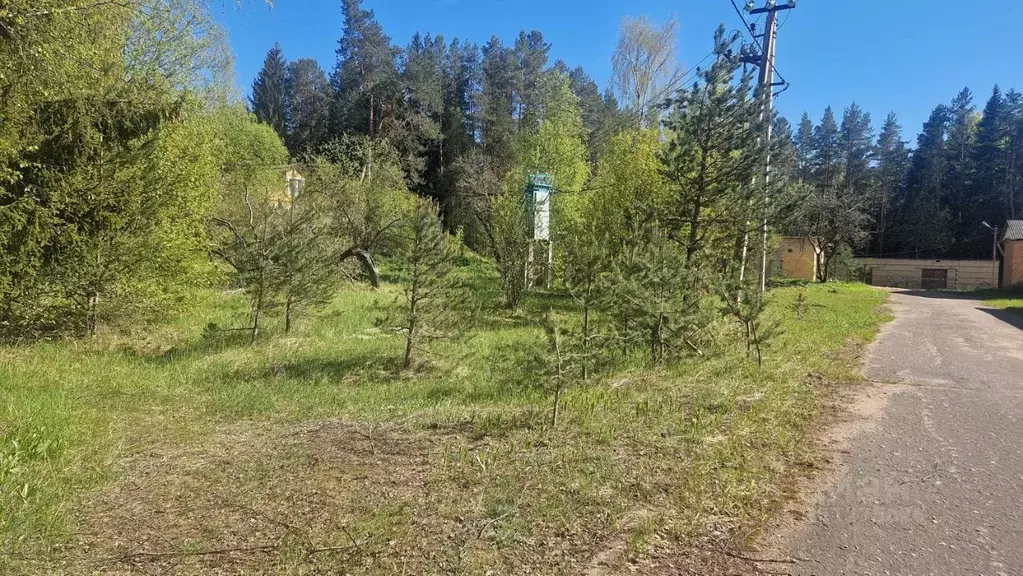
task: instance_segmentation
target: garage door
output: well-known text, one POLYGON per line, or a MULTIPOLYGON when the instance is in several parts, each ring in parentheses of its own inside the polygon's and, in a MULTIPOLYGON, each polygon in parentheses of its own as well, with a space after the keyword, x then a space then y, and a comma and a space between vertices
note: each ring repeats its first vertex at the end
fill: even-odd
POLYGON ((931 290, 940 289, 947 289, 947 269, 924 269, 922 272, 922 280, 921 285, 923 289, 931 290))

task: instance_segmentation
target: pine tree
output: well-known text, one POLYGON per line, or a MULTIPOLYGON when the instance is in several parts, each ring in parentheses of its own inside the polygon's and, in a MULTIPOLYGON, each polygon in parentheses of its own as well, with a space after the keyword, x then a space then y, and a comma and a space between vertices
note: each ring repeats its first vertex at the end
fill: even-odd
POLYGON ((901 127, 895 114, 889 113, 882 128, 874 153, 877 163, 877 184, 874 202, 874 212, 876 220, 876 254, 885 255, 887 246, 891 246, 890 240, 893 212, 897 213, 902 209, 900 204, 905 198, 906 175, 909 169, 910 152, 902 138, 901 127))
POLYGON ((288 135, 288 122, 286 100, 288 66, 279 43, 275 43, 265 57, 263 67, 253 83, 250 104, 252 110, 258 120, 271 126, 283 140, 288 135))
POLYGON ((841 133, 832 110, 830 106, 826 108, 820 124, 814 128, 813 139, 813 169, 815 185, 825 189, 834 190, 838 188, 842 180, 843 174, 843 162, 841 133))
POLYGON ((948 243, 951 235, 947 210, 942 208, 941 199, 945 195, 947 176, 947 156, 945 141, 950 114, 948 106, 940 105, 933 111, 919 136, 907 178, 907 200, 900 224, 900 248, 904 251, 910 251, 916 257, 935 256, 948 243))
MULTIPOLYGON (((758 366, 763 367, 763 346, 774 334, 777 329, 776 323, 767 322, 764 316, 769 300, 768 293, 762 292, 758 283, 747 281, 733 285, 726 284, 721 293, 721 298, 724 303, 723 314, 730 316, 743 325, 747 355, 755 354, 758 366)), ((800 298, 806 298, 801 293, 800 298)))
POLYGON ((586 380, 592 374, 595 362, 599 359, 599 344, 596 327, 596 313, 607 304, 609 293, 609 276, 611 261, 611 255, 608 249, 608 237, 591 226, 583 233, 573 235, 568 241, 565 260, 564 283, 568 292, 581 308, 582 313, 577 341, 578 355, 582 371, 582 379, 586 380))
POLYGON ((536 30, 527 33, 521 30, 513 48, 514 57, 516 64, 515 68, 516 92, 515 98, 516 108, 516 118, 520 129, 532 127, 539 121, 535 108, 539 95, 541 77, 546 66, 551 45, 545 42, 541 33, 536 30))
POLYGON ((798 175, 801 181, 809 183, 813 177, 814 163, 814 158, 813 156, 815 148, 814 137, 814 126, 808 114, 804 113, 801 119, 795 139, 795 144, 797 152, 798 175))
POLYGON ((293 156, 310 153, 327 140, 330 109, 333 93, 326 75, 315 60, 304 58, 292 62, 288 67, 286 99, 286 106, 288 123, 286 143, 293 156))
POLYGON ((414 216, 408 227, 408 251, 401 262, 398 273, 403 290, 398 329, 404 336, 406 344, 403 359, 403 367, 408 370, 413 366, 417 352, 430 342, 455 336, 455 328, 462 318, 466 293, 455 271, 455 252, 441 225, 438 208, 431 200, 418 199, 414 216))
POLYGON ((747 97, 753 86, 753 77, 746 73, 736 82, 739 66, 738 60, 730 57, 730 49, 736 37, 727 37, 722 26, 715 35, 717 59, 701 76, 702 81, 680 92, 671 102, 671 114, 664 122, 668 143, 663 158, 666 176, 677 192, 678 201, 671 214, 671 224, 681 231, 686 262, 696 266, 695 257, 701 253, 712 259, 731 257, 734 253, 737 235, 741 239, 749 229, 748 224, 762 213, 762 190, 753 194, 750 183, 763 165, 767 148, 759 144, 764 130, 759 120, 761 101, 747 97))
POLYGON ((291 332, 296 316, 304 309, 329 302, 333 296, 339 283, 340 274, 339 265, 342 247, 333 232, 328 203, 321 190, 300 186, 298 182, 289 183, 289 201, 279 209, 282 211, 279 237, 274 239, 272 253, 270 257, 271 267, 267 290, 284 305, 285 333, 291 332))
POLYGON ((976 146, 974 152, 974 160, 977 166, 974 183, 978 191, 986 197, 987 210, 985 215, 1001 221, 1002 216, 1011 212, 1007 200, 1001 193, 1004 173, 1005 127, 1005 104, 1000 88, 995 85, 991 96, 986 104, 977 127, 976 146))
POLYGON ((864 112, 857 104, 854 103, 844 111, 840 134, 843 162, 843 193, 861 196, 869 194, 872 183, 872 172, 871 168, 874 136, 869 113, 864 112))
POLYGON ((335 94, 335 102, 332 110, 334 133, 352 132, 373 137, 377 135, 385 112, 392 114, 395 101, 399 96, 400 89, 396 60, 400 51, 391 45, 391 39, 383 31, 372 10, 363 10, 361 0, 343 0, 342 11, 344 18, 344 28, 336 51, 337 63, 331 79, 335 94))
POLYGON ((617 332, 625 352, 641 346, 647 349, 654 364, 661 364, 681 356, 688 350, 698 350, 696 343, 697 337, 711 319, 703 307, 705 288, 700 272, 686 267, 683 251, 652 223, 634 228, 624 253, 615 263, 610 280, 612 286, 609 297, 619 312, 617 332))
MULTIPOLYGON (((972 92, 965 87, 952 102, 949 111, 949 122, 946 146, 946 162, 947 170, 946 183, 940 203, 948 210, 951 220, 951 239, 958 244, 976 235, 976 228, 981 199, 975 198, 972 183, 974 170, 972 152, 974 145, 976 119, 972 99, 972 92)), ((960 245, 959 249, 966 248, 960 245)))
POLYGON ((420 195, 433 197, 439 200, 435 177, 428 173, 431 165, 436 166, 442 136, 441 125, 444 108, 444 80, 442 74, 442 63, 445 57, 446 45, 443 37, 421 36, 417 33, 405 51, 401 68, 402 100, 391 120, 381 128, 381 132, 398 150, 410 187, 420 195))
POLYGON ((494 36, 482 50, 483 58, 482 66, 483 74, 483 83, 480 106, 481 110, 482 145, 487 155, 503 166, 509 166, 512 157, 513 142, 516 126, 514 115, 515 111, 515 85, 517 70, 517 63, 511 50, 504 47, 499 38, 494 36))

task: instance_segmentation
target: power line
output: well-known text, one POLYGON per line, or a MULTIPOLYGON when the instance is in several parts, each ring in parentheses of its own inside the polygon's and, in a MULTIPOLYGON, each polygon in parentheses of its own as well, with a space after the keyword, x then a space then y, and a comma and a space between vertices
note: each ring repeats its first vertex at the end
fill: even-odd
POLYGON ((778 29, 779 30, 784 27, 790 17, 791 17, 792 13, 790 10, 785 16, 784 20, 779 24, 778 29))
POLYGON ((755 45, 756 39, 754 35, 753 28, 743 13, 734 0, 730 0, 730 3, 744 25, 744 31, 750 35, 750 39, 755 45))

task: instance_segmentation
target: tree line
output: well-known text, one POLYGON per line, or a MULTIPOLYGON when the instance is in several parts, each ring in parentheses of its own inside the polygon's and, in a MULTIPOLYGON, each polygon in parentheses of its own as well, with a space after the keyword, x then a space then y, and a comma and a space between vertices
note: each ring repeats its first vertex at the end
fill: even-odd
POLYGON ((795 129, 781 116, 763 118, 764 95, 736 57, 738 36, 719 28, 701 65, 683 72, 675 51, 678 23, 625 19, 613 60, 613 83, 603 93, 584 70, 549 60, 550 46, 539 31, 524 31, 507 47, 496 36, 483 46, 419 34, 399 49, 360 0, 345 0, 335 68, 328 74, 309 58, 288 62, 278 45, 269 50, 246 107, 224 87, 231 71, 223 36, 204 0, 46 1, 16 0, 0 14, 0 116, 0 243, 0 329, 6 338, 93 334, 100 327, 145 326, 178 312, 209 288, 240 288, 252 305, 244 329, 257 341, 269 315, 279 315, 288 331, 305 309, 325 303, 351 278, 380 285, 379 259, 394 261, 406 298, 385 324, 407 338, 405 365, 426 342, 452 332, 443 328, 465 300, 453 246, 461 244, 493 262, 505 307, 517 308, 536 282, 532 213, 523 193, 537 173, 550 178, 554 265, 543 273, 583 309, 568 338, 552 319, 551 340, 589 375, 600 367, 596 350, 627 354, 643 349, 657 362, 700 352, 716 319, 727 316, 743 327, 752 353, 770 333, 760 321, 765 297, 753 288, 764 249, 756 234, 765 217, 774 231, 824 239, 823 280, 846 254, 968 255, 985 247, 973 220, 1013 215, 1016 203, 1019 95, 996 93, 982 115, 973 109, 968 92, 936 110, 912 152, 892 116, 875 140, 869 115, 853 104, 839 123, 830 109, 816 127, 806 116, 795 129), (762 173, 769 156, 773 167, 769 188, 762 173), (769 122, 777 136, 769 143, 762 137, 769 122))
MULTIPOLYGON (((816 126, 805 113, 794 133, 783 131, 782 138, 791 140, 792 152, 783 159, 782 170, 792 171, 807 200, 788 231, 820 238, 834 248, 831 255, 845 253, 880 257, 986 259, 991 257, 991 233, 982 223, 998 226, 1019 217, 1023 193, 1020 158, 1023 151, 1023 97, 1013 89, 1004 93, 996 86, 982 109, 977 109, 971 89, 965 88, 947 104, 939 104, 930 115, 912 147, 903 139, 903 129, 894 113, 887 115, 876 138, 870 115, 854 104, 845 109, 840 122, 829 106, 816 126)), ((830 263, 826 261, 821 273, 826 277, 830 263)))

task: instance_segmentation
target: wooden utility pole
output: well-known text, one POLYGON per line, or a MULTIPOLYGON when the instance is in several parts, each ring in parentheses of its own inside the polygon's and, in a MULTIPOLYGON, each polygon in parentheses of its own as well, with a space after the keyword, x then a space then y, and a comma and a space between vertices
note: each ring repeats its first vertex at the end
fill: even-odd
MULTIPOLYGON (((759 85, 766 96, 764 108, 760 119, 766 122, 765 142, 767 147, 767 154, 764 172, 764 211, 761 228, 762 236, 762 257, 760 278, 761 292, 766 291, 769 234, 768 205, 770 198, 771 155, 770 150, 773 125, 773 89, 775 85, 775 64, 778 27, 777 16, 778 12, 795 8, 795 0, 788 0, 788 4, 780 5, 774 0, 767 0, 763 8, 757 8, 752 0, 745 7, 751 15, 767 14, 765 29, 762 38, 762 46, 761 53, 750 58, 749 62, 760 66, 759 85)), ((746 249, 744 244, 744 254, 746 249)))

